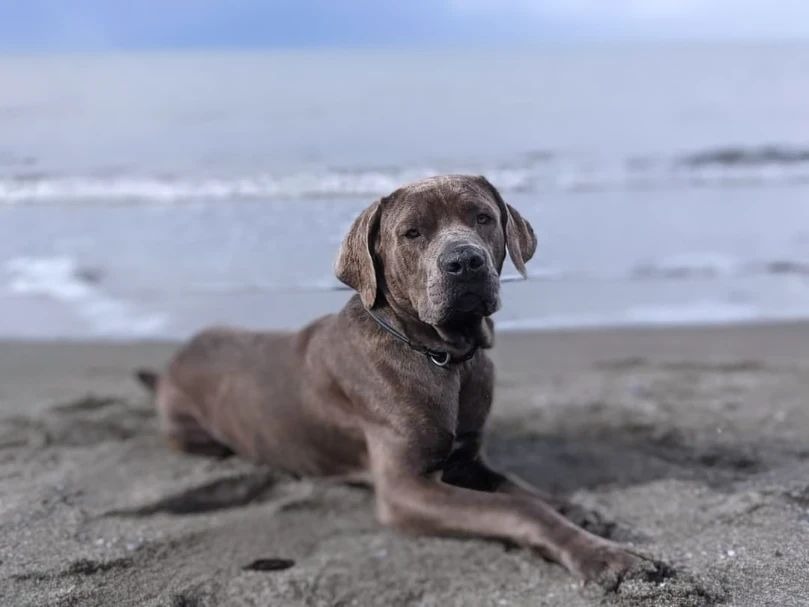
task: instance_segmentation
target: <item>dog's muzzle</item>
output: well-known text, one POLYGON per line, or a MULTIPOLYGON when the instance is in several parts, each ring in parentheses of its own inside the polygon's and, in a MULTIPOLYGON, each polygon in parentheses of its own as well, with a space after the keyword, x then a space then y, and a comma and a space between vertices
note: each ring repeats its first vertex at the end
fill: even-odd
POLYGON ((449 247, 438 257, 438 268, 441 274, 441 282, 445 295, 444 299, 446 307, 444 319, 449 321, 460 316, 487 316, 496 311, 499 303, 497 273, 493 271, 485 250, 478 246, 468 243, 460 243, 449 247))

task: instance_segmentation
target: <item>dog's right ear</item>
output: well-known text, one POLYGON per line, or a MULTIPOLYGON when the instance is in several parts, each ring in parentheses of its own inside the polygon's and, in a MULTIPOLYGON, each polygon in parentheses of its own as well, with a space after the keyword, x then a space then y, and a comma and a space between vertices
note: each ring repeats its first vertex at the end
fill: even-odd
POLYGON ((377 291, 376 271, 373 253, 374 240, 378 230, 381 205, 380 199, 362 212, 354 222, 343 242, 339 251, 335 269, 336 276, 339 280, 359 293, 362 302, 366 309, 371 309, 376 301, 377 291))

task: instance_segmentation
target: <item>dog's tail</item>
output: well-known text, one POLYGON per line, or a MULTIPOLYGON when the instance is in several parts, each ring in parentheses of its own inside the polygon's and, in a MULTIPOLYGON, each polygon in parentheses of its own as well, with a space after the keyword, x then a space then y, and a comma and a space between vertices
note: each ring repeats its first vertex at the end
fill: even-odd
POLYGON ((156 371, 148 369, 137 369, 135 373, 135 377, 146 389, 152 393, 156 393, 160 379, 160 375, 156 371))

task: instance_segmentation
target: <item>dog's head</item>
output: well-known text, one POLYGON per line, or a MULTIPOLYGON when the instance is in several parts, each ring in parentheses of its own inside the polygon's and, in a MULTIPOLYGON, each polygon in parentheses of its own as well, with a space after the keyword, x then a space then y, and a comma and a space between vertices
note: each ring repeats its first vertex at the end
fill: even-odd
POLYGON ((405 186, 371 205, 356 219, 342 245, 336 265, 336 277, 358 292, 365 308, 373 308, 381 292, 390 303, 443 332, 479 323, 499 308, 499 277, 507 250, 517 270, 525 275, 525 264, 534 254, 537 243, 532 227, 509 205, 505 203, 497 190, 483 177, 463 176, 444 176, 425 179, 405 186))

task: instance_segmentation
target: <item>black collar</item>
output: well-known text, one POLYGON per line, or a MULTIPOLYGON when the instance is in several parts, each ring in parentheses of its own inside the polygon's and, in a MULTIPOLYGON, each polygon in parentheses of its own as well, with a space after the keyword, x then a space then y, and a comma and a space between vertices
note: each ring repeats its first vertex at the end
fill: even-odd
POLYGON ((468 361, 474 356, 477 351, 479 346, 475 345, 466 353, 462 357, 453 358, 451 354, 447 351, 439 351, 430 349, 424 346, 413 343, 405 334, 399 331, 371 310, 367 310, 368 314, 372 317, 379 326, 391 335, 415 351, 426 356, 433 364, 439 367, 446 367, 451 364, 459 364, 468 361))

